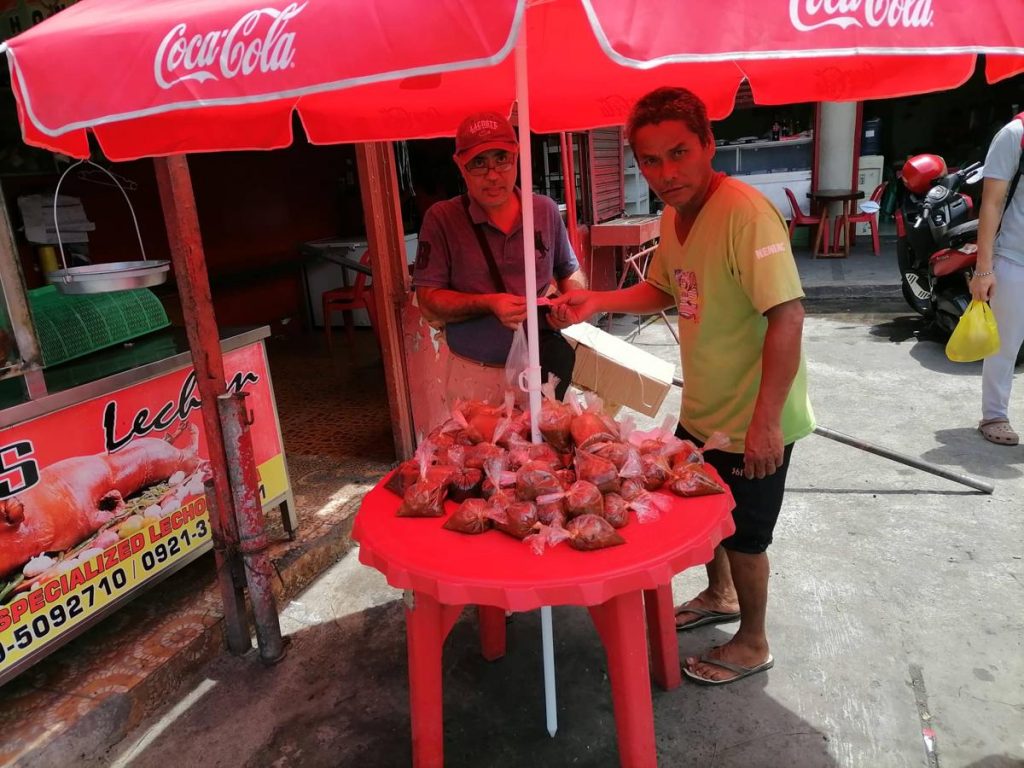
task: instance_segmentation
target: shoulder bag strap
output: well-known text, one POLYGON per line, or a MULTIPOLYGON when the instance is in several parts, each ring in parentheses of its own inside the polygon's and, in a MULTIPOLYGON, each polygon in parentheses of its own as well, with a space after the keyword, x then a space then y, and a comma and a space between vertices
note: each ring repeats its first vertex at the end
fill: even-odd
MULTIPOLYGON (((1004 204, 1004 215, 1008 208, 1022 176, 1024 173, 1024 138, 1022 138, 1021 145, 1021 156, 1018 164, 1018 168, 1016 173, 1011 181, 1004 204)), ((1018 120, 1024 123, 1024 113, 1016 115, 1014 119, 1018 120)))
POLYGON ((470 201, 468 195, 463 194, 462 199, 463 207, 476 236, 481 250, 485 258, 492 281, 497 291, 503 293, 507 293, 504 281, 501 275, 492 252, 482 225, 473 221, 470 211, 470 201))

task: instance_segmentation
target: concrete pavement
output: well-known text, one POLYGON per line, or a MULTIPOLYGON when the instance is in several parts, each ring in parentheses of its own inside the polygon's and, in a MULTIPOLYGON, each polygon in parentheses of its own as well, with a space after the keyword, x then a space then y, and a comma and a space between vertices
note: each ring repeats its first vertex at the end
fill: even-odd
MULTIPOLYGON (((855 300, 856 313, 834 303, 806 320, 805 343, 812 397, 820 424, 996 483, 991 496, 816 436, 801 441, 794 453, 787 498, 773 547, 769 630, 776 668, 732 686, 708 689, 686 684, 674 691, 653 693, 661 766, 999 768, 1024 765, 1024 604, 1021 500, 1024 496, 1024 449, 993 446, 976 434, 981 364, 951 364, 917 319, 895 303, 871 313, 855 300)), ((147 721, 104 755, 83 758, 78 765, 337 766, 408 766, 410 751, 404 629, 400 596, 375 572, 358 564, 354 549, 283 610, 292 643, 287 660, 267 670, 254 658, 219 657, 195 675, 163 713, 147 721)), ((472 616, 463 617, 446 644, 444 667, 447 766, 613 766, 618 764, 605 661, 595 632, 582 608, 555 610, 560 729, 553 740, 544 731, 537 614, 518 614, 510 624, 508 657, 490 664, 480 658, 472 616)), ((728 639, 731 625, 680 635, 680 652, 688 655, 728 639)), ((677 350, 663 325, 649 324, 635 342, 673 361, 677 350)), ((701 588, 702 574, 692 570, 676 579, 674 590, 681 601, 701 588)), ((1018 379, 1011 419, 1024 426, 1024 384, 1018 379)), ((658 418, 678 408, 679 390, 674 390, 658 418)))

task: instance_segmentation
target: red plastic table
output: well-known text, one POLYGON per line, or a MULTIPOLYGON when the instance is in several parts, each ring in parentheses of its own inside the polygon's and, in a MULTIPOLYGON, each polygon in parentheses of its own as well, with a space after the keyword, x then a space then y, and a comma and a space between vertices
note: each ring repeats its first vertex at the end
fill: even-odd
MULTIPOLYGON (((593 552, 580 552, 563 543, 539 556, 520 541, 494 530, 473 537, 442 529, 444 518, 400 518, 395 515, 401 499, 382 487, 387 478, 366 496, 357 515, 352 536, 360 545, 359 561, 382 572, 391 586, 405 590, 413 756, 416 768, 443 766, 442 644, 466 605, 478 605, 482 652, 489 661, 502 657, 505 651, 505 610, 526 611, 549 605, 586 605, 606 650, 621 764, 633 768, 657 765, 644 613, 649 631, 654 679, 662 688, 672 689, 681 681, 670 581, 676 573, 711 560, 716 545, 734 531, 731 493, 686 499, 669 496, 674 506, 656 522, 640 525, 633 519, 620 533, 627 544, 593 552)), ((449 513, 457 505, 447 502, 449 513)))

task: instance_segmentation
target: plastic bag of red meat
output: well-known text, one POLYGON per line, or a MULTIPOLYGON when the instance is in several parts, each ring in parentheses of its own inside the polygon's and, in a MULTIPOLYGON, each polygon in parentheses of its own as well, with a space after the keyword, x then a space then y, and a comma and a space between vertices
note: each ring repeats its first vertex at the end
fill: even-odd
POLYGON ((688 464, 674 469, 666 486, 670 490, 677 495, 684 497, 689 497, 709 495, 724 493, 725 489, 708 472, 703 464, 688 464))
POLYGON ((443 435, 441 439, 431 438, 437 447, 437 452, 435 456, 435 460, 437 464, 450 466, 456 468, 461 468, 465 465, 465 461, 467 453, 473 447, 458 444, 453 442, 449 436, 446 441, 443 435))
POLYGON ((386 489, 399 496, 404 497, 405 491, 419 479, 420 473, 419 463, 414 459, 410 459, 401 463, 392 474, 384 485, 386 489))
POLYGON ((516 473, 516 494, 518 499, 526 501, 533 501, 539 496, 555 493, 565 490, 551 466, 542 462, 530 461, 523 465, 516 473))
POLYGON ((510 448, 508 442, 515 438, 528 439, 530 435, 531 425, 529 413, 523 411, 516 407, 516 393, 508 389, 505 394, 504 403, 502 409, 502 419, 495 431, 493 442, 506 449, 510 448))
POLYGON ((563 541, 568 541, 570 546, 580 551, 591 551, 624 544, 625 540, 603 517, 588 514, 572 519, 564 528, 553 526, 538 525, 538 532, 527 537, 525 541, 536 554, 543 554, 546 548, 554 546, 563 541))
POLYGON ((483 480, 483 473, 481 469, 469 468, 456 468, 452 474, 449 483, 449 498, 458 503, 481 495, 481 488, 483 480))
POLYGON ((592 443, 601 442, 612 442, 618 440, 619 434, 618 424, 603 411, 603 402, 599 396, 592 392, 584 392, 585 408, 573 418, 570 427, 571 434, 573 441, 578 448, 586 450, 592 443))
POLYGON ((478 443, 464 448, 464 466, 468 468, 482 469, 488 461, 500 458, 504 456, 506 452, 498 446, 492 443, 478 443))
POLYGON ((516 479, 515 473, 508 472, 505 468, 504 459, 496 459, 488 461, 484 469, 485 478, 483 482, 481 491, 484 498, 490 500, 492 506, 498 509, 503 509, 515 501, 514 490, 516 479))
POLYGON ((574 470, 570 469, 559 469, 555 473, 563 487, 567 489, 578 479, 574 470))
POLYGON ((644 524, 656 521, 671 509, 671 500, 663 495, 642 490, 636 497, 627 503, 628 510, 635 513, 638 523, 644 524))
POLYGON ((637 478, 626 478, 622 480, 619 493, 625 501, 630 501, 637 497, 640 493, 645 492, 642 480, 637 478))
POLYGON ((571 519, 578 516, 590 514, 601 516, 604 510, 602 493, 598 487, 589 482, 581 480, 573 484, 569 489, 566 496, 566 506, 567 516, 571 519))
POLYGON ((665 418, 661 427, 646 431, 635 430, 630 437, 630 441, 637 446, 642 454, 654 454, 663 456, 675 462, 677 457, 682 462, 702 460, 699 450, 692 442, 680 439, 675 436, 675 432, 678 422, 676 418, 670 415, 665 418))
POLYGON ((541 387, 543 398, 541 412, 538 418, 538 427, 545 440, 559 452, 564 453, 571 449, 572 441, 571 427, 573 419, 578 414, 578 407, 574 407, 575 402, 572 398, 567 402, 559 402, 555 395, 555 389, 559 380, 556 376, 549 374, 549 381, 541 387))
POLYGON ((531 460, 529 450, 532 444, 527 440, 516 434, 509 435, 504 445, 507 450, 507 466, 510 471, 518 471, 518 469, 531 460))
POLYGON ((642 469, 641 480, 645 490, 652 491, 660 489, 667 481, 671 473, 671 468, 666 458, 658 453, 643 453, 640 458, 642 469))
POLYGON ((404 492, 402 504, 397 512, 398 517, 438 517, 444 514, 443 506, 450 477, 450 471, 441 479, 431 476, 428 471, 432 468, 429 465, 434 453, 433 446, 428 439, 418 447, 416 457, 420 470, 419 479, 404 492))
POLYGON ((495 528, 516 538, 522 539, 534 532, 534 528, 538 523, 538 515, 536 506, 533 502, 525 501, 517 501, 510 504, 502 510, 506 519, 502 521, 495 519, 494 524, 495 528))
POLYGON ((628 522, 628 509, 626 500, 618 494, 614 493, 604 494, 603 506, 604 506, 603 517, 615 528, 623 528, 628 522))
POLYGON ((515 436, 507 442, 508 448, 508 468, 513 471, 517 471, 521 466, 529 462, 541 462, 550 466, 553 470, 563 468, 562 456, 546 443, 533 443, 518 436, 515 436))
POLYGON ((472 498, 464 501, 454 513, 443 523, 443 528, 465 534, 480 534, 492 527, 492 518, 496 515, 495 511, 485 499, 472 498))
POLYGON ((595 484, 602 493, 615 492, 620 491, 620 483, 619 472, 613 463, 608 460, 584 451, 578 451, 575 460, 577 479, 595 484))
POLYGON ((406 492, 412 485, 420 480, 421 474, 425 471, 426 477, 440 484, 447 485, 456 468, 446 465, 431 465, 437 455, 434 443, 429 439, 421 442, 414 457, 400 464, 384 485, 386 489, 403 498, 406 492))
POLYGON ((561 492, 542 496, 536 498, 537 514, 538 520, 542 523, 549 526, 557 524, 563 526, 567 520, 567 493, 561 492))
POLYGON ((715 432, 708 439, 701 448, 690 441, 680 441, 683 447, 670 454, 673 468, 689 464, 704 464, 704 453, 713 450, 721 450, 729 446, 730 440, 724 433, 715 432))
POLYGON ((621 470, 628 459, 630 450, 636 451, 636 448, 631 446, 627 443, 620 441, 600 440, 595 442, 591 442, 588 447, 579 449, 609 461, 615 466, 617 470, 621 470))
POLYGON ((501 438, 503 433, 509 428, 508 420, 502 407, 479 401, 459 401, 452 411, 452 420, 461 427, 470 442, 474 444, 483 442, 492 443, 501 438), (501 432, 496 433, 504 421, 501 432))

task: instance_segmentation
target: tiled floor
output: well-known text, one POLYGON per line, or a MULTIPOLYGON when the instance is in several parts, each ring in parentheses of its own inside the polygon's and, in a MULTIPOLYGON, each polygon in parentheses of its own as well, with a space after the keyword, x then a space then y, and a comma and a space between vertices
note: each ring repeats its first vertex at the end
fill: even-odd
MULTIPOLYGON (((207 631, 222 619, 212 556, 205 556, 122 608, 0 689, 0 718, 5 723, 0 742, 0 765, 61 765, 78 763, 77 755, 98 754, 165 699, 198 660, 220 651, 221 631, 207 631)), ((292 487, 300 522, 296 541, 287 541, 277 514, 268 515, 272 559, 282 580, 276 586, 281 594, 293 595, 348 547, 344 524, 361 499, 395 459, 381 362, 372 333, 359 332, 351 349, 341 335, 331 354, 320 338, 270 339, 267 345, 292 487)))
POLYGON ((353 346, 349 346, 343 334, 336 334, 333 350, 329 351, 321 336, 268 340, 267 348, 277 400, 286 454, 319 455, 382 461, 394 461, 393 438, 384 381, 384 372, 374 337, 369 330, 357 330, 353 346))

